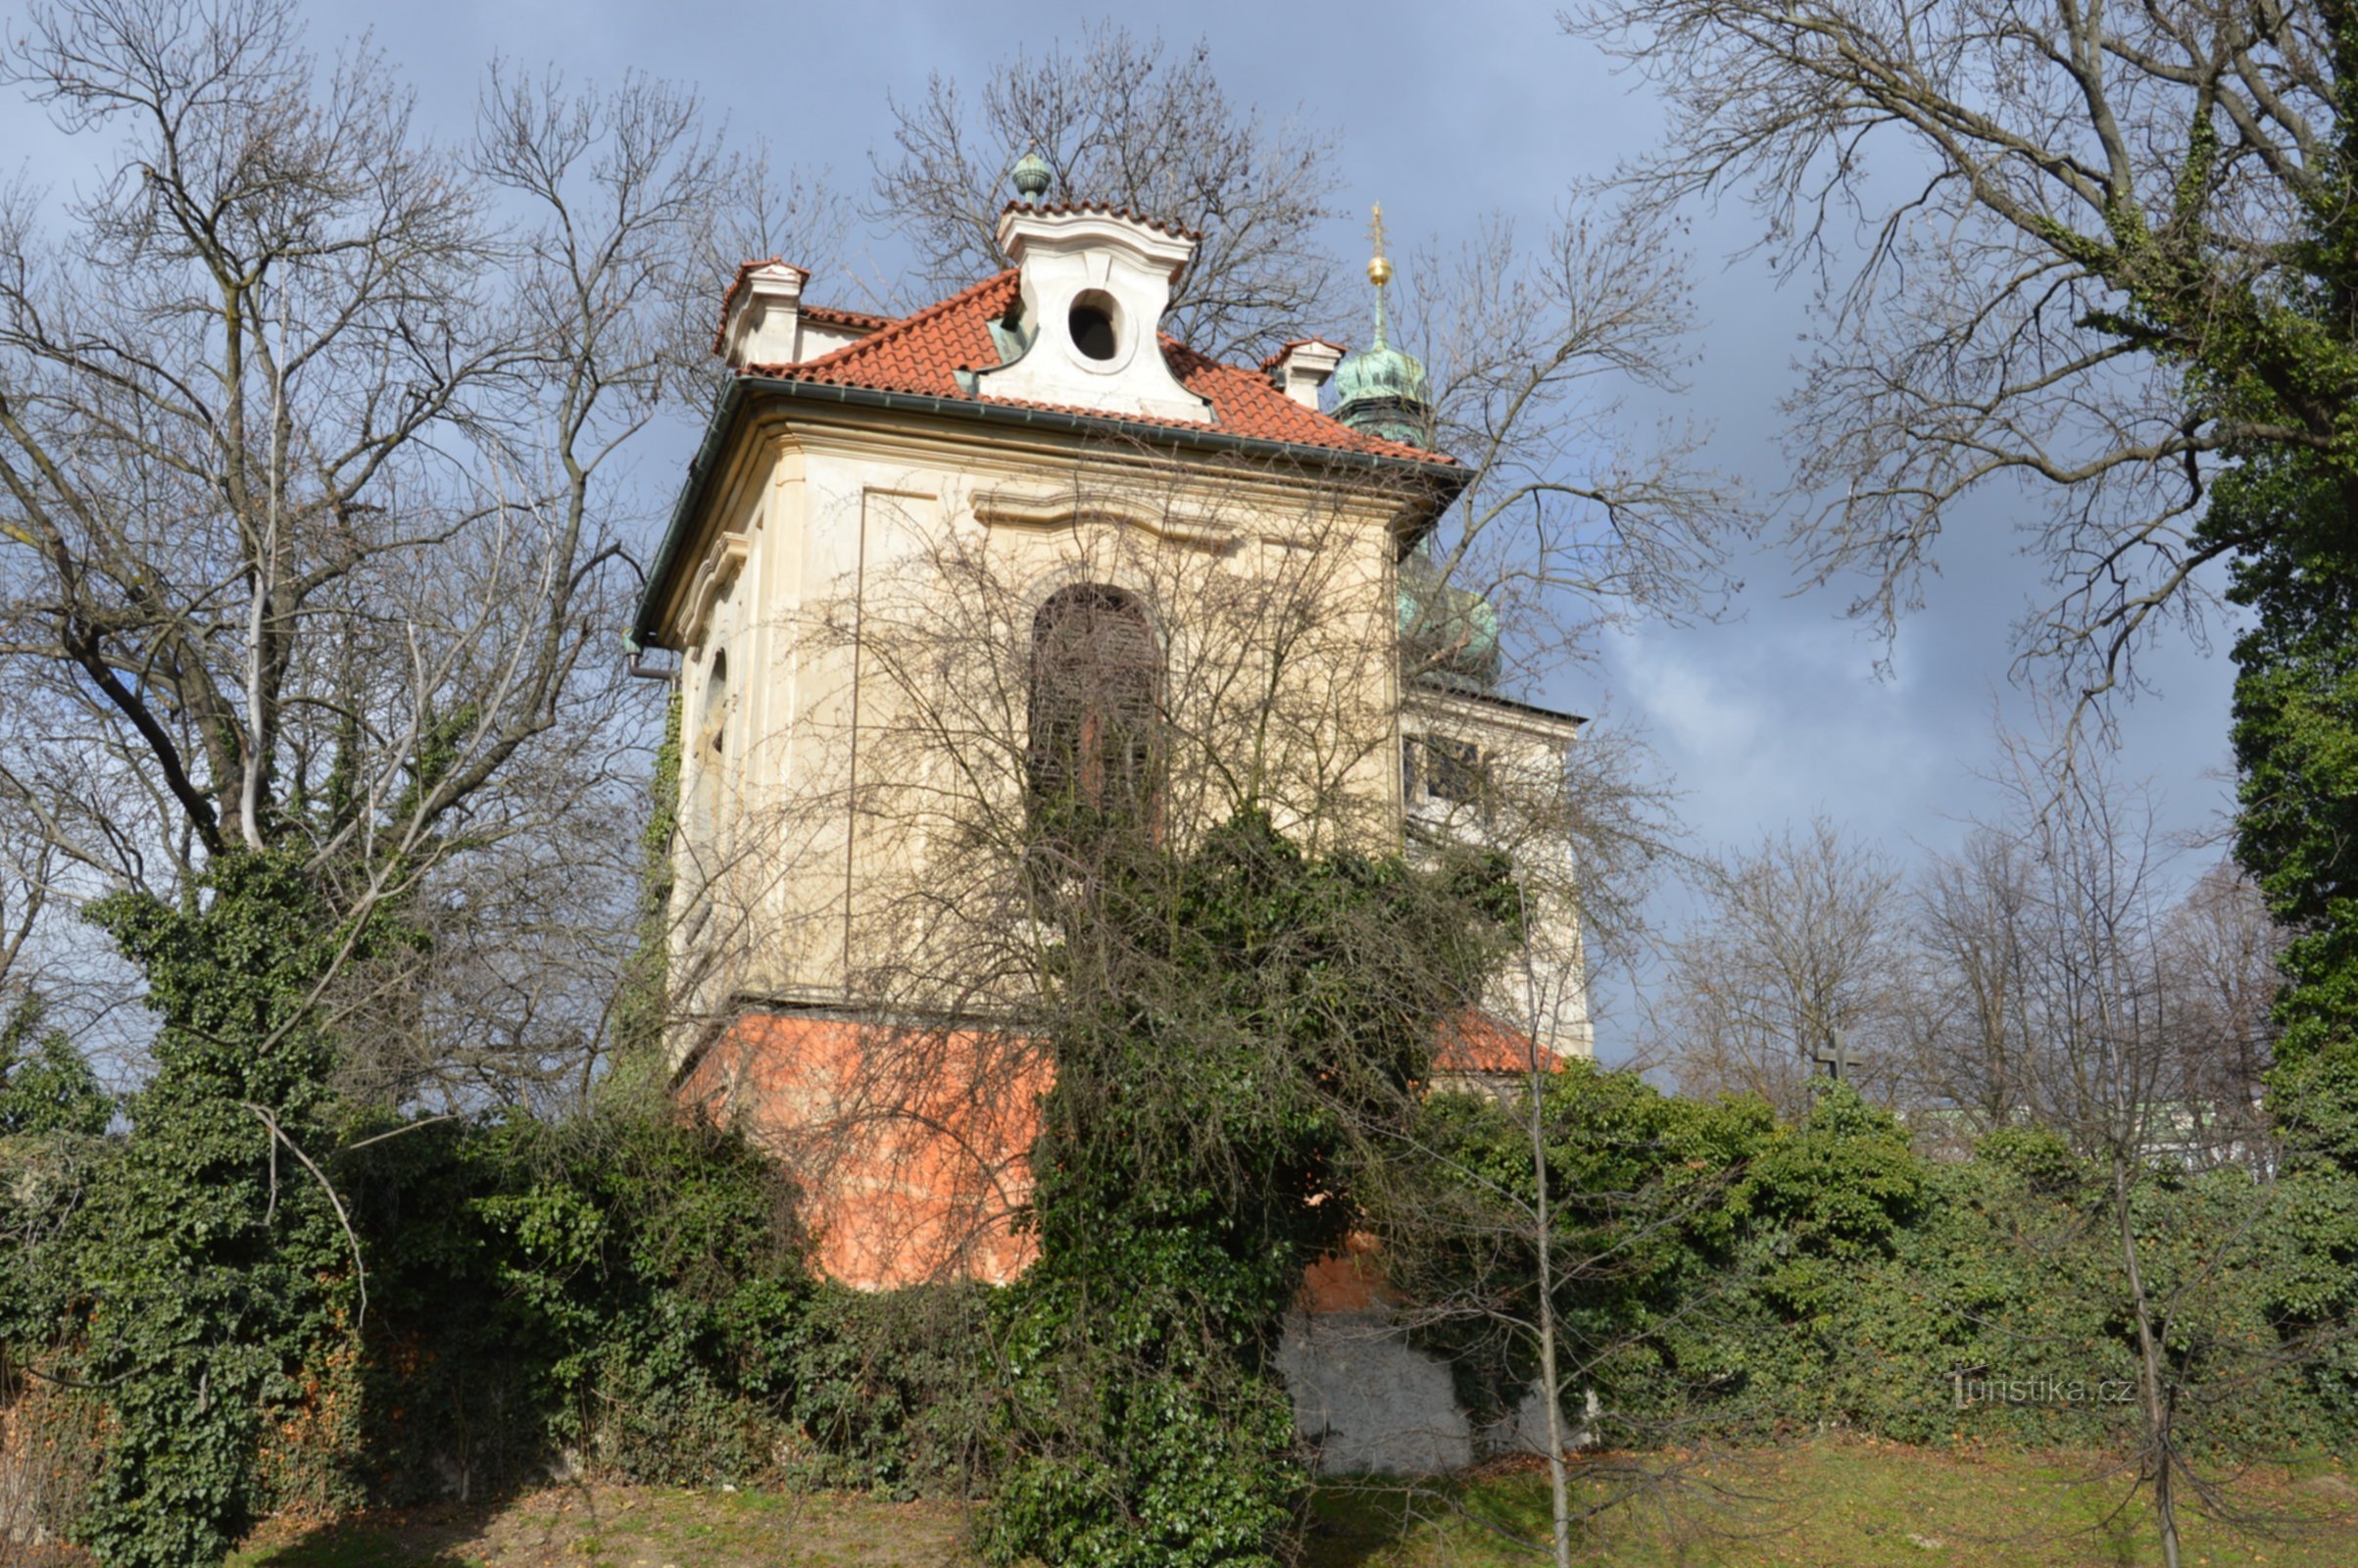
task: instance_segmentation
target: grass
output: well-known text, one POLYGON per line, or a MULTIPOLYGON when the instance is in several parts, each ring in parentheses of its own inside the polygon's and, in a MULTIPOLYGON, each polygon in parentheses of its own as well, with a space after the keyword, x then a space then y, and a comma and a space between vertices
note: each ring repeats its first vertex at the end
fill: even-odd
MULTIPOLYGON (((2126 1567, 2162 1561, 2144 1498, 2131 1499, 2129 1478, 2099 1456, 1939 1450, 1828 1439, 1766 1451, 1602 1457, 1586 1464, 1575 1488, 1575 1506, 1593 1511, 1575 1541, 1583 1561, 1646 1568, 1793 1563, 1841 1568, 1954 1563, 2126 1567)), ((1318 1568, 1478 1568, 1531 1562, 1549 1530, 1545 1475, 1527 1470, 1413 1490, 1371 1483, 1321 1491, 1308 1560, 1318 1568)), ((2334 1463, 2319 1462, 2303 1472, 2258 1467, 2235 1479, 2220 1500, 2238 1522, 2182 1514, 2184 1561, 2198 1568, 2253 1563, 2282 1568, 2341 1568, 2358 1559, 2358 1493, 2334 1463)))
MULTIPOLYGON (((1582 1561, 1635 1568, 1686 1568, 1787 1563, 1832 1568, 1988 1563, 2123 1568, 2160 1561, 2141 1498, 2122 1507, 2129 1484, 2096 1455, 1935 1451, 1827 1438, 1768 1451, 1601 1457, 1585 1462, 1576 1490, 1583 1506, 1617 1503, 1597 1513, 1578 1541, 1582 1561)), ((895 1504, 868 1498, 573 1485, 492 1505, 424 1508, 323 1527, 273 1525, 231 1560, 235 1568, 967 1568, 963 1511, 949 1504, 895 1504)), ((1497 1568, 1532 1562, 1548 1527, 1545 1474, 1508 1468, 1416 1487, 1380 1481, 1325 1486, 1314 1498, 1304 1568, 1497 1568)), ((2187 1517, 2185 1561, 2192 1567, 2341 1568, 2358 1560, 2358 1491, 2335 1460, 2256 1468, 2234 1479, 2224 1495, 2244 1523, 2187 1517)))
POLYGON ((232 1568, 752 1568, 775 1564, 806 1568, 897 1568, 970 1562, 960 1545, 964 1512, 948 1504, 899 1504, 860 1497, 571 1484, 487 1506, 438 1505, 323 1526, 272 1525, 231 1559, 232 1568))

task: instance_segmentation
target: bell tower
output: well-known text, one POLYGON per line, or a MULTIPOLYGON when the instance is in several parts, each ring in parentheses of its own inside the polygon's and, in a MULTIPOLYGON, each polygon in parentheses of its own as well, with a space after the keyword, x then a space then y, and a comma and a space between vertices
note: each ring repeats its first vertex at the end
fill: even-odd
POLYGON ((1433 439, 1433 410, 1430 384, 1424 367, 1414 358, 1390 346, 1387 336, 1387 289, 1395 271, 1386 255, 1381 204, 1374 206, 1370 231, 1373 253, 1366 270, 1373 293, 1373 328, 1370 346, 1345 360, 1335 376, 1336 419, 1355 430, 1406 445, 1430 450, 1433 439))

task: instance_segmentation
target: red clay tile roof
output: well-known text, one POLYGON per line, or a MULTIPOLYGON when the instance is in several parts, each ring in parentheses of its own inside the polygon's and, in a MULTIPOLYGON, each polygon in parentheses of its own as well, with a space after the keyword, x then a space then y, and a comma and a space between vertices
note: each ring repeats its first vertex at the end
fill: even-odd
POLYGON ((1200 231, 1143 214, 1126 207, 1092 200, 1046 203, 1030 203, 1020 200, 1010 200, 1003 210, 1003 214, 1022 210, 1046 216, 1080 214, 1098 214, 1127 220, 1183 239, 1200 242, 1203 236, 1200 231))
MULTIPOLYGON (((1487 1012, 1467 1010, 1445 1022, 1432 1069, 1437 1073, 1486 1075, 1526 1074, 1532 1070, 1534 1044, 1530 1036, 1487 1012)), ((1553 1051, 1538 1047, 1540 1070, 1551 1072, 1561 1069, 1562 1061, 1553 1051)))
MULTIPOLYGON (((815 359, 796 365, 746 367, 746 374, 1012 407, 1041 408, 1087 416, 1103 416, 1103 411, 975 396, 960 387, 957 371, 992 368, 1001 363, 988 323, 1005 317, 1018 295, 1018 271, 1009 270, 815 359)), ((1359 432, 1284 395, 1261 371, 1217 363, 1165 335, 1160 344, 1173 374, 1188 391, 1208 400, 1216 429, 1232 435, 1419 463, 1453 463, 1450 458, 1359 432)), ((1125 416, 1127 422, 1200 428, 1183 422, 1125 416)))
POLYGON ((1012 269, 904 318, 876 333, 801 364, 746 367, 746 374, 955 398, 966 397, 955 375, 956 370, 1000 363, 988 322, 1005 316, 1016 296, 1018 272, 1012 269))
POLYGON ((803 305, 799 313, 806 318, 826 324, 877 330, 894 323, 899 318, 886 315, 833 307, 803 305))

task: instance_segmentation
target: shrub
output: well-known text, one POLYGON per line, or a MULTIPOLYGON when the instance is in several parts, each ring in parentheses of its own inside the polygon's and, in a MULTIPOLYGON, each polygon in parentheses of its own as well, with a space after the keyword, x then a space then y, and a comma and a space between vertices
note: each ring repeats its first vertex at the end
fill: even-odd
POLYGON ((903 1500, 918 1496, 973 1497, 987 1485, 984 1441, 996 1394, 996 1365, 988 1347, 987 1323, 994 1289, 974 1282, 867 1293, 822 1284, 809 1297, 795 1339, 793 1410, 803 1445, 799 1479, 824 1487, 876 1492, 903 1500))
POLYGON ((371 1339, 368 1450, 383 1494, 504 1488, 531 1479, 555 1455, 569 1453, 620 1477, 685 1484, 752 1481, 773 1472, 790 1427, 793 1345, 810 1286, 789 1180, 773 1160, 735 1134, 653 1108, 610 1106, 554 1124, 519 1117, 479 1127, 448 1124, 388 1141, 356 1182, 356 1206, 372 1241, 378 1307, 371 1339))

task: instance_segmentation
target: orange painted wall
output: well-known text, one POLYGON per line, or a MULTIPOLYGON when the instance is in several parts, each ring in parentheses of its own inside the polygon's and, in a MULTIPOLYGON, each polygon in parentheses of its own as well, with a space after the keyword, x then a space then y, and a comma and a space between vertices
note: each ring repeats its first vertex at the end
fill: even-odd
POLYGON ((784 1162, 801 1183, 819 1268, 831 1277, 862 1289, 885 1289, 960 1277, 1005 1284, 1027 1266, 1035 1250, 1010 1224, 1030 1186, 1025 1156, 1036 1130, 1037 1099, 1047 1083, 1045 1058, 1017 1040, 984 1031, 903 1029, 837 1019, 757 1014, 744 1017, 699 1058, 679 1087, 680 1100, 741 1129, 784 1162))
MULTIPOLYGON (((1037 1250, 1011 1223, 1029 1191, 1028 1152, 1037 1132, 1037 1102, 1051 1080, 1046 1054, 1018 1037, 981 1030, 927 1030, 797 1015, 748 1014, 697 1059, 679 1086, 680 1101, 745 1132, 797 1175, 820 1271, 858 1289, 881 1290, 962 1277, 1006 1284, 1027 1267, 1037 1250)), ((1445 1035, 1436 1076, 1475 1080, 1528 1069, 1529 1039, 1488 1019, 1461 1021, 1445 1035)), ((1367 1239, 1354 1236, 1341 1255, 1312 1264, 1304 1276, 1304 1304, 1313 1312, 1355 1311, 1381 1304, 1385 1290, 1367 1239)))

